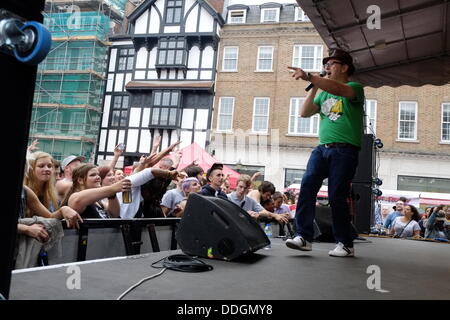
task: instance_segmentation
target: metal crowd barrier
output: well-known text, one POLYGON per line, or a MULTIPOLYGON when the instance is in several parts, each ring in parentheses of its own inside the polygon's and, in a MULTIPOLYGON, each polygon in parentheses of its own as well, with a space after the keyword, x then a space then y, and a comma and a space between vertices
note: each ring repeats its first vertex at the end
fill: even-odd
MULTIPOLYGON (((78 230, 68 229, 64 220, 63 226, 66 235, 62 241, 66 238, 72 238, 77 233, 76 261, 86 261, 89 240, 90 230, 92 235, 94 229, 112 229, 120 230, 122 236, 124 249, 126 255, 137 255, 141 253, 141 248, 144 243, 141 233, 148 233, 149 237, 149 241, 153 252, 160 252, 160 244, 158 237, 157 227, 165 226, 171 228, 170 250, 177 250, 177 242, 175 236, 178 224, 182 218, 147 218, 127 219, 114 218, 110 219, 83 219, 84 223, 80 223, 80 227, 78 230)), ((104 241, 110 241, 111 239, 107 237, 102 237, 102 235, 97 235, 98 240, 103 238, 104 241)), ((113 230, 109 236, 115 237, 115 231, 113 230)), ((71 245, 65 245, 71 250, 71 245)), ((51 255, 56 256, 55 251, 51 255)), ((121 247, 120 244, 113 244, 121 247)), ((122 251, 119 247, 118 251, 122 251)), ((70 240, 65 241, 70 243, 70 240)))

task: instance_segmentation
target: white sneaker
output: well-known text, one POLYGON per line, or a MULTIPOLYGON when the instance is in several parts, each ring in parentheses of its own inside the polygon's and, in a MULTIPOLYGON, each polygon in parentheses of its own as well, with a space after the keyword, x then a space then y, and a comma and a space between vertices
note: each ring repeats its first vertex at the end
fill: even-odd
POLYGON ((312 250, 312 246, 311 242, 306 241, 303 237, 299 236, 297 236, 292 239, 289 239, 285 241, 286 246, 292 249, 294 249, 304 251, 310 251, 312 250))
POLYGON ((333 250, 329 251, 329 255, 331 256, 338 257, 353 257, 354 255, 354 248, 349 248, 345 246, 340 241, 333 250))

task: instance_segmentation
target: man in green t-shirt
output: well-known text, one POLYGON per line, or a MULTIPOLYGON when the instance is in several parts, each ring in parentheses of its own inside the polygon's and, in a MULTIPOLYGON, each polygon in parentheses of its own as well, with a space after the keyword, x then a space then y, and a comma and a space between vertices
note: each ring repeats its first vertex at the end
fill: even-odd
POLYGON ((326 74, 323 78, 298 68, 288 67, 294 71, 293 77, 311 82, 314 86, 308 93, 300 111, 300 117, 309 117, 319 112, 321 118, 319 136, 320 144, 313 151, 307 165, 306 171, 302 179, 301 188, 295 216, 296 236, 286 241, 286 245, 290 248, 305 251, 311 251, 314 232, 313 225, 315 210, 316 197, 324 179, 328 177, 328 194, 332 212, 333 233, 337 244, 334 250, 329 251, 330 256, 346 257, 354 255, 353 241, 354 237, 347 199, 350 193, 351 183, 356 170, 363 129, 363 108, 365 99, 363 87, 358 83, 349 81, 349 77, 355 70, 352 57, 345 51, 338 49, 330 49, 329 56, 322 60, 326 74), (323 91, 316 95, 319 88, 323 91))

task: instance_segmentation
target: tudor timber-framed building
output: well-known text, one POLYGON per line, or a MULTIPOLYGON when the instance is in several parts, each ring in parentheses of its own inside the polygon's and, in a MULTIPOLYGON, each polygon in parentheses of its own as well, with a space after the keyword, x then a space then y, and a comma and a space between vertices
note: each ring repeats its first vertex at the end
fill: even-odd
POLYGON ((224 23, 220 13, 223 7, 223 0, 145 0, 128 17, 128 29, 126 34, 111 37, 112 46, 110 52, 102 119, 99 136, 96 163, 101 164, 112 159, 114 147, 122 141, 127 145, 124 154, 119 161, 118 166, 129 165, 138 160, 141 155, 149 153, 155 137, 162 136, 161 149, 178 140, 182 141, 181 147, 188 145, 195 141, 202 147, 207 147, 210 138, 208 130, 211 126, 213 108, 218 46, 221 29, 224 23))

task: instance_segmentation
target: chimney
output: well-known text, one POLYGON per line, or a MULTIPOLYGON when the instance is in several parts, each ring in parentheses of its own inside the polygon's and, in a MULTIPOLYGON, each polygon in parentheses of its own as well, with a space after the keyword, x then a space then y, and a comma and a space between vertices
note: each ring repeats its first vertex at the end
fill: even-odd
POLYGON ((127 0, 125 7, 123 24, 122 25, 122 33, 127 33, 129 22, 127 17, 132 13, 137 6, 139 6, 142 1, 138 0, 127 0))
POLYGON ((224 0, 207 0, 208 3, 214 8, 217 13, 221 14, 223 13, 224 5, 224 0))

